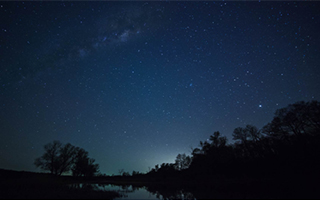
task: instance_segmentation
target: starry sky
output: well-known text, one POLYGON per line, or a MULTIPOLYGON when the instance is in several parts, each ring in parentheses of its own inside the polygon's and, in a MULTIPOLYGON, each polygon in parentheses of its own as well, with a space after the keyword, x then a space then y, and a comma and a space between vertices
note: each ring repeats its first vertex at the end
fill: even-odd
POLYGON ((106 1, 34 2, 28 1, 2 2, 0 4, 0 57, 1 61, 0 88, 0 168, 39 172, 32 162, 44 153, 43 145, 56 140, 84 148, 100 167, 101 174, 118 174, 118 170, 146 172, 157 164, 174 162, 178 153, 190 154, 192 147, 198 147, 200 141, 206 141, 214 131, 219 131, 232 142, 232 133, 235 128, 251 124, 261 128, 273 119, 275 110, 299 101, 320 100, 320 2, 265 1, 259 2, 208 1, 204 2, 196 1, 149 2, 139 1, 113 2, 106 1))

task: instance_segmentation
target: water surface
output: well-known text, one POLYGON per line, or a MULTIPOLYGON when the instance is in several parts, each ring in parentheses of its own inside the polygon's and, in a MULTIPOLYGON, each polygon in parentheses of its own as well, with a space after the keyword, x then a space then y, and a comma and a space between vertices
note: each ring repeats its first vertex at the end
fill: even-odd
POLYGON ((144 199, 148 200, 155 199, 184 199, 182 200, 192 199, 192 200, 196 199, 190 192, 186 192, 182 190, 169 191, 163 191, 163 187, 159 190, 158 190, 153 187, 154 188, 149 188, 145 186, 124 185, 102 184, 97 184, 81 183, 79 184, 74 184, 70 185, 70 187, 80 189, 88 189, 96 191, 115 191, 122 195, 122 197, 114 199, 116 200, 131 199, 144 199))

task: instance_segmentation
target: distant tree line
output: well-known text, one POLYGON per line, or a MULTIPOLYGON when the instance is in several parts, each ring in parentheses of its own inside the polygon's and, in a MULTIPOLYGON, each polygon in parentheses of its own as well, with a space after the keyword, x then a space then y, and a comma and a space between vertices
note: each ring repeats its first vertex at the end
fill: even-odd
MULTIPOLYGON (((311 174, 319 176, 320 160, 320 103, 317 101, 306 102, 302 101, 287 106, 276 111, 272 121, 259 130, 256 126, 250 125, 235 128, 232 135, 234 142, 229 145, 226 137, 221 135, 219 131, 214 132, 207 141, 200 141, 199 147, 192 149, 191 157, 184 154, 178 154, 174 163, 163 163, 154 167, 145 174, 133 170, 132 175, 120 168, 119 175, 123 177, 152 177, 166 179, 166 178, 205 179, 232 177, 273 177, 311 174)), ((60 175, 71 171, 74 176, 93 176, 98 173, 99 165, 94 163, 94 159, 88 157, 88 152, 81 148, 73 146, 69 143, 65 145, 58 141, 54 141, 44 146, 45 152, 41 157, 36 159, 34 164, 44 170, 47 170, 56 175, 60 175)))
POLYGON ((49 143, 44 146, 45 152, 42 156, 36 159, 35 160, 34 164, 38 167, 44 170, 50 171, 53 175, 59 175, 59 176, 63 174, 71 171, 73 176, 84 176, 88 177, 93 176, 99 171, 99 165, 94 163, 96 161, 93 159, 88 157, 88 152, 81 148, 72 145, 68 143, 64 145, 59 141, 54 141, 51 143, 49 143))
POLYGON ((301 101, 287 106, 276 111, 272 121, 266 125, 260 130, 256 127, 252 125, 247 125, 243 127, 234 128, 233 135, 234 144, 227 144, 227 138, 221 135, 219 131, 214 132, 210 137, 208 141, 203 142, 201 141, 199 147, 192 149, 191 157, 180 153, 176 158, 175 163, 165 163, 156 166, 147 173, 147 176, 167 178, 170 177, 180 177, 194 179, 207 179, 221 177, 262 177, 297 176, 303 174, 317 173, 319 176, 320 160, 320 103, 317 101, 305 102, 301 101))

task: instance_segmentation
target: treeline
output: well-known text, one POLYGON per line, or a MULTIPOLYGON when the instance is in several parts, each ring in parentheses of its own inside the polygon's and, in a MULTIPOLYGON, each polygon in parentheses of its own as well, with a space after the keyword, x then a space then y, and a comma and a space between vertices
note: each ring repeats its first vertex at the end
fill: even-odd
POLYGON ((193 180, 199 179, 204 180, 215 178, 234 178, 241 177, 262 178, 294 176, 303 176, 310 175, 319 177, 320 159, 320 103, 316 101, 308 102, 301 101, 277 110, 272 121, 259 130, 254 126, 250 125, 235 128, 233 132, 233 137, 234 143, 227 145, 227 138, 221 135, 218 131, 213 133, 210 137, 208 141, 200 142, 199 148, 194 148, 190 157, 180 153, 176 159, 175 163, 164 163, 156 166, 146 174, 150 177, 167 178, 183 178, 193 180))
MULTIPOLYGON (((219 131, 214 132, 207 141, 200 141, 199 147, 192 149, 191 157, 184 154, 178 154, 174 163, 163 163, 154 167, 145 174, 134 170, 131 174, 120 168, 119 175, 123 177, 135 177, 140 179, 151 178, 163 179, 180 178, 192 180, 207 180, 221 178, 235 178, 239 177, 264 178, 284 176, 304 176, 308 175, 319 178, 320 158, 320 103, 317 101, 305 102, 301 101, 287 106, 276 111, 272 121, 259 130, 256 126, 250 125, 235 128, 232 135, 234 142, 229 144, 226 137, 221 135, 219 131)), ((103 177, 107 176, 99 173, 99 165, 95 164, 95 160, 88 157, 88 152, 81 148, 68 144, 64 145, 57 140, 44 146, 45 152, 41 157, 36 159, 34 164, 44 170, 50 171, 53 175, 59 175, 71 172, 73 176, 84 176, 89 177, 97 175, 103 177)))

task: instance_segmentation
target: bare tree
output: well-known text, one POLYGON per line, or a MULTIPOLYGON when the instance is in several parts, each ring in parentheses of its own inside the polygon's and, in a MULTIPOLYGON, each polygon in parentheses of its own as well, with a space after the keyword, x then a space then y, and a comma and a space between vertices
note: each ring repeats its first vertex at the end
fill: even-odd
POLYGON ((62 145, 60 141, 54 141, 51 143, 49 143, 44 146, 45 152, 41 157, 36 159, 34 163, 37 166, 35 167, 39 167, 44 170, 49 170, 51 173, 52 174, 58 175, 60 170, 59 169, 60 165, 59 160, 60 149, 62 145))
POLYGON ((68 172, 72 169, 74 175, 81 175, 90 176, 98 171, 99 165, 94 163, 95 160, 88 158, 88 152, 80 148, 74 146, 69 143, 65 145, 58 141, 54 141, 51 143, 49 143, 44 146, 45 152, 41 157, 35 159, 34 164, 44 170, 49 170, 52 174, 61 176, 64 173, 68 172))
POLYGON ((74 163, 76 156, 77 148, 69 143, 66 144, 66 145, 61 148, 60 147, 59 164, 59 174, 57 175, 61 175, 62 173, 70 171, 71 168, 74 163))
POLYGON ((124 169, 120 169, 118 170, 119 174, 119 175, 123 175, 124 171, 124 169))

